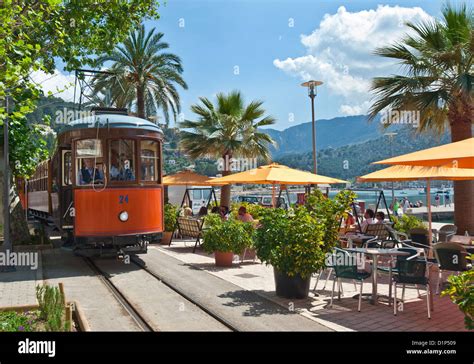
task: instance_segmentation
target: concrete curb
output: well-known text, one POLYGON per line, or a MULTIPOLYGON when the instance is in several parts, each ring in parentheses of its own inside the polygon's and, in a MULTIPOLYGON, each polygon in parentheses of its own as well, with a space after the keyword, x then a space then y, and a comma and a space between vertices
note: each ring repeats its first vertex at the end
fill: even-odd
POLYGON ((80 330, 84 332, 88 332, 92 331, 85 315, 78 301, 74 301, 69 303, 74 304, 74 308, 73 315, 79 326, 80 330))

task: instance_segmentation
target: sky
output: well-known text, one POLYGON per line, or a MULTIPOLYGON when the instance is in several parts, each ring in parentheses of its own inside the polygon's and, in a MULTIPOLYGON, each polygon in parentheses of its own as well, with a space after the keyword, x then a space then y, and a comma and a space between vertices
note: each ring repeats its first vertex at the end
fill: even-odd
MULTIPOLYGON (((263 100, 265 110, 277 120, 273 128, 281 130, 311 119, 310 100, 307 96, 307 91, 299 85, 306 80, 313 79, 323 81, 315 101, 316 119, 328 119, 339 116, 366 114, 372 97, 369 91, 370 82, 373 77, 402 72, 396 64, 373 54, 375 47, 389 44, 403 36, 409 29, 403 24, 407 21, 417 22, 440 16, 444 0, 396 1, 379 1, 353 0, 347 1, 315 0, 170 0, 160 6, 160 19, 144 22, 147 29, 155 28, 164 34, 163 40, 170 44, 170 51, 181 57, 184 69, 183 76, 190 89, 180 91, 182 106, 181 119, 194 119, 189 107, 202 96, 214 99, 217 93, 240 90, 247 102, 257 99, 263 100)), ((33 77, 42 84, 45 90, 56 92, 74 80, 73 76, 59 69, 54 77, 38 74, 33 77)), ((56 96, 72 101, 73 86, 56 96)))

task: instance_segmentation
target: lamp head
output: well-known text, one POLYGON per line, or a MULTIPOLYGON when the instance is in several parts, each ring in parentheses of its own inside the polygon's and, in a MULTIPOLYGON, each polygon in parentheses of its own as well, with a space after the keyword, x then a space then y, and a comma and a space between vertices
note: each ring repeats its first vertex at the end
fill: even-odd
POLYGON ((319 86, 323 84, 323 82, 322 81, 310 80, 311 81, 307 81, 301 84, 301 86, 308 88, 308 95, 309 97, 313 97, 317 95, 317 86, 319 86))

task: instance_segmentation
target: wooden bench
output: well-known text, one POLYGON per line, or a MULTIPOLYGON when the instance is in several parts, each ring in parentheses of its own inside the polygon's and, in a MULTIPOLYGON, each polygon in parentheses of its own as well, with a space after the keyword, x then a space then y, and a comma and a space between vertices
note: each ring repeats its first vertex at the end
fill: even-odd
MULTIPOLYGON (((186 237, 195 238, 196 240, 193 252, 194 253, 196 249, 198 243, 199 243, 202 236, 202 229, 203 221, 192 217, 178 217, 177 222, 177 226, 179 233, 182 237, 186 237)), ((171 238, 169 245, 171 245, 171 238)))
POLYGON ((364 246, 370 247, 374 245, 378 247, 385 244, 383 243, 391 239, 390 232, 387 226, 391 226, 387 223, 377 223, 373 224, 368 224, 364 232, 365 236, 372 236, 373 238, 368 240, 364 242, 364 246))
POLYGON ((374 224, 369 224, 366 229, 363 233, 366 235, 368 235, 376 237, 381 240, 384 240, 389 238, 389 232, 385 224, 383 223, 376 223, 374 224))

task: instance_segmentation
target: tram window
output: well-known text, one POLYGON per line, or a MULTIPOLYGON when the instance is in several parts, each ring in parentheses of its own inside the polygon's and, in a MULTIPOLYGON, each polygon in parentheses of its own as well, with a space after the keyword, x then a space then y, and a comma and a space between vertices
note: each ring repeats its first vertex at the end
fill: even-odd
POLYGON ((70 185, 72 184, 72 153, 69 151, 63 153, 63 186, 70 185))
POLYGON ((140 151, 141 161, 141 180, 146 181, 152 181, 156 182, 159 178, 159 147, 158 142, 150 140, 140 141, 140 145, 141 153, 140 151))
POLYGON ((102 150, 102 145, 100 139, 84 139, 76 142, 76 159, 77 183, 78 185, 103 184, 104 180, 104 174, 100 167, 103 163, 102 150))
POLYGON ((111 181, 135 181, 135 165, 134 161, 135 151, 135 140, 122 139, 120 140, 113 140, 110 142, 109 157, 109 172, 111 181))

